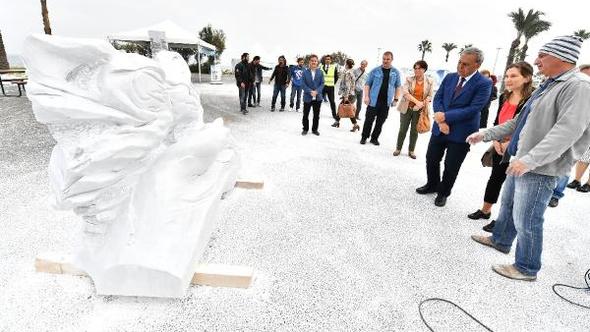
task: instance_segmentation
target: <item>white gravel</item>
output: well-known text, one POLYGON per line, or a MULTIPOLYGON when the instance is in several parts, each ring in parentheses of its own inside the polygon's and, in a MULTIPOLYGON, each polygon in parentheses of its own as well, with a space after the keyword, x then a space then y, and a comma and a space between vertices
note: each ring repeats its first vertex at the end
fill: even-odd
MULTIPOLYGON (((476 146, 468 156, 446 208, 435 208, 432 196, 420 197, 413 190, 425 182, 425 154, 428 135, 420 135, 417 149, 418 159, 392 156, 400 116, 393 109, 385 126, 379 147, 358 144, 360 133, 349 133, 350 122, 344 119, 339 129, 333 128, 328 104, 322 104, 321 136, 301 136, 301 112, 269 113, 271 87, 264 86, 263 108, 253 109, 247 117, 240 114, 236 87, 229 83, 221 86, 199 85, 208 121, 224 115, 241 149, 244 177, 265 179, 263 191, 237 189, 222 203, 218 227, 203 258, 205 262, 253 266, 258 276, 251 289, 191 287, 182 300, 96 296, 89 278, 34 273, 34 256, 43 251, 67 251, 77 241, 80 221, 72 213, 55 211, 47 205, 49 190, 45 171, 53 141, 45 128, 34 121, 28 100, 0 97, 0 331, 336 331, 426 331, 418 315, 418 302, 429 297, 443 297, 458 303, 496 331, 590 331, 590 312, 565 303, 551 292, 551 284, 559 282, 583 286, 583 273, 590 267, 589 196, 568 189, 559 206, 546 213, 543 268, 536 283, 510 281, 491 272, 491 264, 513 262, 513 253, 507 256, 473 243, 468 236, 481 232, 484 222, 467 220, 466 215, 480 206, 490 169, 481 168, 479 160, 487 146, 476 146)), ((424 307, 429 322, 438 331, 476 330, 477 326, 446 304, 429 304, 424 307)), ((590 305, 590 294, 568 292, 573 298, 590 305)))

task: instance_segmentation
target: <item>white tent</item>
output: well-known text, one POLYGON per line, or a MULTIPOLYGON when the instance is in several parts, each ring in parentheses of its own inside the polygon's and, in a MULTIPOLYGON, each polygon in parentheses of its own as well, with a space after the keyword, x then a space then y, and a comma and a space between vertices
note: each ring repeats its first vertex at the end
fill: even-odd
POLYGON ((169 44, 173 44, 173 46, 184 46, 189 47, 200 46, 202 49, 202 53, 213 52, 217 50, 215 46, 202 40, 197 37, 197 32, 193 33, 179 26, 175 23, 169 20, 166 20, 154 25, 133 30, 115 33, 108 35, 107 38, 112 41, 115 40, 132 42, 137 41, 150 42, 149 31, 160 31, 165 32, 166 39, 169 44))
POLYGON ((133 30, 109 34, 107 37, 109 41, 119 41, 130 42, 151 43, 150 31, 164 32, 166 41, 170 47, 183 48, 192 48, 197 50, 198 54, 197 58, 199 65, 199 81, 200 79, 200 71, 201 67, 200 58, 200 54, 215 55, 216 47, 213 45, 204 41, 197 37, 197 32, 193 33, 181 27, 168 19, 159 23, 149 26, 133 30))

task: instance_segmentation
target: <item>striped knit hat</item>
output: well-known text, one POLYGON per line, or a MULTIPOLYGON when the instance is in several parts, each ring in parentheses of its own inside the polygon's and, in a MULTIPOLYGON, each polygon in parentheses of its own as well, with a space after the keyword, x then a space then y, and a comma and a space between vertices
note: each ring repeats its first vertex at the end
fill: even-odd
POLYGON ((542 46, 538 53, 548 54, 556 57, 566 62, 574 64, 577 62, 580 52, 582 43, 582 39, 576 36, 561 36, 555 38, 551 41, 542 46))

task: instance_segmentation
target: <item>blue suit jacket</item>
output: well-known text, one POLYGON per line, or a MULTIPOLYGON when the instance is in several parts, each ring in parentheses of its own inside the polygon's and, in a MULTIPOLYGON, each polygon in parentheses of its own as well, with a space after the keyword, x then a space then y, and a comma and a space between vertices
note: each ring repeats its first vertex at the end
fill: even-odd
POLYGON ((316 90, 318 94, 316 100, 321 101, 322 99, 322 94, 324 86, 324 77, 322 71, 317 67, 315 74, 315 79, 312 79, 311 70, 308 68, 306 68, 303 74, 302 83, 302 88, 304 93, 303 98, 304 103, 310 103, 313 99, 311 95, 311 91, 316 90))
POLYGON ((490 97, 492 84, 491 80, 477 72, 467 82, 457 97, 453 98, 455 88, 459 82, 459 75, 456 73, 451 73, 445 76, 433 100, 433 106, 434 112, 445 112, 445 122, 449 125, 450 129, 449 135, 445 135, 441 133, 438 125, 435 121, 432 130, 432 135, 444 137, 450 141, 460 143, 464 143, 467 137, 471 134, 479 130, 479 126, 481 111, 488 102, 490 97))

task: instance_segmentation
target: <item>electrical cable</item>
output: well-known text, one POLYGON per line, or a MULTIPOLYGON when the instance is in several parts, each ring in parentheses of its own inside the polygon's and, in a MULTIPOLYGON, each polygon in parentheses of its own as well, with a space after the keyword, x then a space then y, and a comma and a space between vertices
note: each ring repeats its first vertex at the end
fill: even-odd
POLYGON ((585 309, 590 309, 590 306, 581 304, 566 298, 557 291, 556 288, 560 287, 579 290, 585 290, 589 292, 590 294, 590 269, 585 272, 584 278, 586 283, 586 287, 577 287, 569 285, 557 283, 552 286, 552 289, 555 294, 559 297, 565 301, 585 309))
POLYGON ((488 331, 493 332, 493 330, 491 329, 461 307, 453 302, 452 301, 440 298, 429 298, 420 302, 419 307, 419 311, 420 317, 422 321, 430 331, 434 332, 434 331, 431 326, 427 323, 424 317, 422 311, 422 305, 428 302, 434 302, 438 301, 447 303, 452 305, 460 310, 468 316, 474 321, 484 328, 488 331))

